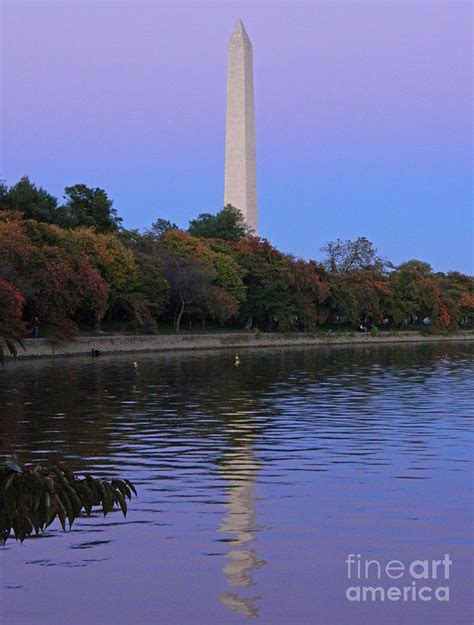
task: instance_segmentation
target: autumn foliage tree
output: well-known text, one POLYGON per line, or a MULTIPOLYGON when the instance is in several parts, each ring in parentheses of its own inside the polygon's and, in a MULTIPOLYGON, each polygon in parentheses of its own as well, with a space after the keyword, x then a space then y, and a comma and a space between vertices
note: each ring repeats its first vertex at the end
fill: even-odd
POLYGON ((240 212, 229 205, 214 215, 204 213, 190 223, 188 233, 180 230, 170 221, 158 218, 148 231, 125 230, 111 200, 103 189, 77 184, 66 188, 64 204, 25 177, 12 187, 0 182, 0 337, 21 340, 30 321, 38 315, 46 333, 64 339, 73 337, 82 325, 145 332, 157 332, 160 324, 172 324, 177 332, 185 320, 190 326, 211 324, 275 331, 313 331, 318 327, 335 323, 350 328, 381 326, 388 328, 429 327, 445 330, 473 326, 474 302, 472 277, 455 272, 436 274, 428 264, 413 260, 395 267, 379 254, 374 244, 366 238, 330 241, 322 249, 325 255, 322 263, 300 259, 281 252, 264 239, 252 236, 240 212))
POLYGON ((182 318, 185 313, 196 316, 203 322, 207 318, 222 322, 238 315, 239 304, 245 297, 245 290, 243 282, 244 271, 227 251, 205 240, 177 230, 170 230, 162 236, 159 252, 165 275, 171 289, 171 295, 174 308, 173 318, 176 331, 179 331, 182 318))
POLYGON ((443 288, 438 278, 433 272, 429 264, 416 260, 412 260, 402 264, 390 275, 389 282, 393 291, 393 318, 396 324, 400 325, 404 323, 422 324, 424 319, 429 319, 435 326, 446 329, 452 327, 456 324, 455 303, 449 295, 443 288))
POLYGON ((380 324, 391 314, 393 294, 390 286, 386 279, 375 270, 371 269, 360 269, 348 272, 331 274, 329 278, 330 296, 331 320, 357 326, 361 324, 365 327, 380 324))
POLYGON ((23 220, 17 213, 0 213, 0 278, 11 279, 33 313, 54 327, 54 336, 58 338, 71 338, 78 330, 73 318, 81 310, 88 310, 96 316, 102 316, 107 307, 108 285, 86 255, 79 253, 73 254, 69 248, 63 245, 63 231, 56 226, 39 223, 33 220, 23 220))
POLYGON ((240 319, 250 327, 254 326, 266 330, 280 330, 284 331, 298 329, 313 330, 319 322, 325 321, 326 312, 323 305, 329 294, 327 285, 324 281, 325 271, 315 261, 306 262, 281 253, 266 240, 255 237, 248 237, 232 245, 237 261, 245 270, 244 282, 247 293, 246 300, 241 304, 240 319))
POLYGON ((456 272, 449 272, 446 274, 436 274, 436 277, 445 296, 450 299, 453 319, 453 323, 463 326, 467 326, 472 325, 474 318, 474 281, 472 277, 456 272))
POLYGON ((156 319, 165 309, 168 299, 168 285, 164 277, 160 263, 143 253, 126 246, 120 238, 110 233, 105 234, 96 232, 90 228, 80 228, 67 231, 64 236, 69 249, 85 254, 109 286, 109 294, 106 317, 110 320, 126 321, 135 328, 153 332, 156 331, 156 319))
POLYGON ((22 315, 24 303, 24 299, 15 287, 5 280, 0 279, 0 362, 4 362, 4 349, 7 348, 12 355, 16 355, 17 348, 17 344, 22 345, 25 331, 22 315))

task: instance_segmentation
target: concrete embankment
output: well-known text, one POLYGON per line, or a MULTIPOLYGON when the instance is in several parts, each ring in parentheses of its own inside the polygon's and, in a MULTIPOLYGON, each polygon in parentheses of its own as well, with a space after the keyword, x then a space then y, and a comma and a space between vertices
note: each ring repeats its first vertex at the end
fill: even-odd
POLYGON ((56 356, 92 355, 134 352, 152 352, 190 350, 202 350, 226 348, 247 348, 293 346, 342 345, 373 345, 407 343, 456 342, 474 342, 474 333, 460 333, 445 335, 423 335, 413 332, 380 333, 376 336, 360 333, 338 333, 304 334, 280 333, 242 333, 227 333, 184 335, 151 335, 131 336, 123 335, 82 337, 75 341, 53 345, 48 339, 26 339, 25 344, 26 351, 18 349, 18 358, 40 358, 56 356))

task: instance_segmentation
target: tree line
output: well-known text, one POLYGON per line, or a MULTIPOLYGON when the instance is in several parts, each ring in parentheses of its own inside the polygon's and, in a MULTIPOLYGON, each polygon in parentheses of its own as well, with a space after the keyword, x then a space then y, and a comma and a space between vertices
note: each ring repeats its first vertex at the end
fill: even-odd
POLYGON ((80 184, 65 188, 63 204, 42 188, 23 178, 14 186, 0 185, 0 336, 16 340, 28 335, 28 328, 36 317, 50 329, 53 339, 71 339, 81 328, 94 327, 98 330, 110 324, 131 331, 154 333, 166 323, 177 332, 184 327, 220 326, 268 331, 314 331, 319 327, 341 327, 361 329, 419 326, 449 330, 472 325, 474 302, 472 278, 459 272, 435 273, 428 263, 413 259, 396 267, 379 255, 374 245, 364 237, 351 241, 332 240, 322 248, 324 260, 303 260, 279 251, 266 240, 253 236, 237 209, 227 206, 214 215, 206 213, 191 221, 186 231, 165 219, 158 219, 146 231, 126 230, 106 191, 80 184))

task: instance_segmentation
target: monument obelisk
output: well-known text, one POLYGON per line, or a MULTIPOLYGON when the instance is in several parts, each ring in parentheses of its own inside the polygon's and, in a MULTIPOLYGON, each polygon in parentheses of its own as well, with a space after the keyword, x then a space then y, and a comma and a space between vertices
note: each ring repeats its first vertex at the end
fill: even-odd
POLYGON ((253 68, 252 45, 240 18, 228 44, 227 90, 225 162, 224 205, 230 204, 241 211, 247 224, 253 229, 254 235, 258 233, 257 194, 256 183, 256 159, 254 105, 253 68))

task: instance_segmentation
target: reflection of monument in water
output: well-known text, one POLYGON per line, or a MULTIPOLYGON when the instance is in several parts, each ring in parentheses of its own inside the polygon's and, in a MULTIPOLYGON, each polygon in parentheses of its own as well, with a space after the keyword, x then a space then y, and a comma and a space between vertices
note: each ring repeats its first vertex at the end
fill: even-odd
POLYGON ((255 549, 256 533, 259 529, 256 520, 256 506, 255 483, 260 464, 254 453, 253 446, 254 435, 249 435, 248 431, 252 424, 243 424, 240 428, 236 425, 234 431, 237 435, 241 434, 242 438, 237 446, 226 453, 221 461, 221 470, 229 481, 229 499, 225 507, 227 512, 218 530, 230 535, 230 549, 227 555, 227 562, 223 570, 229 584, 234 590, 221 595, 221 602, 227 607, 250 618, 257 618, 259 609, 255 602, 261 597, 257 595, 247 595, 246 590, 255 584, 251 573, 265 564, 265 561, 259 558, 255 549))

